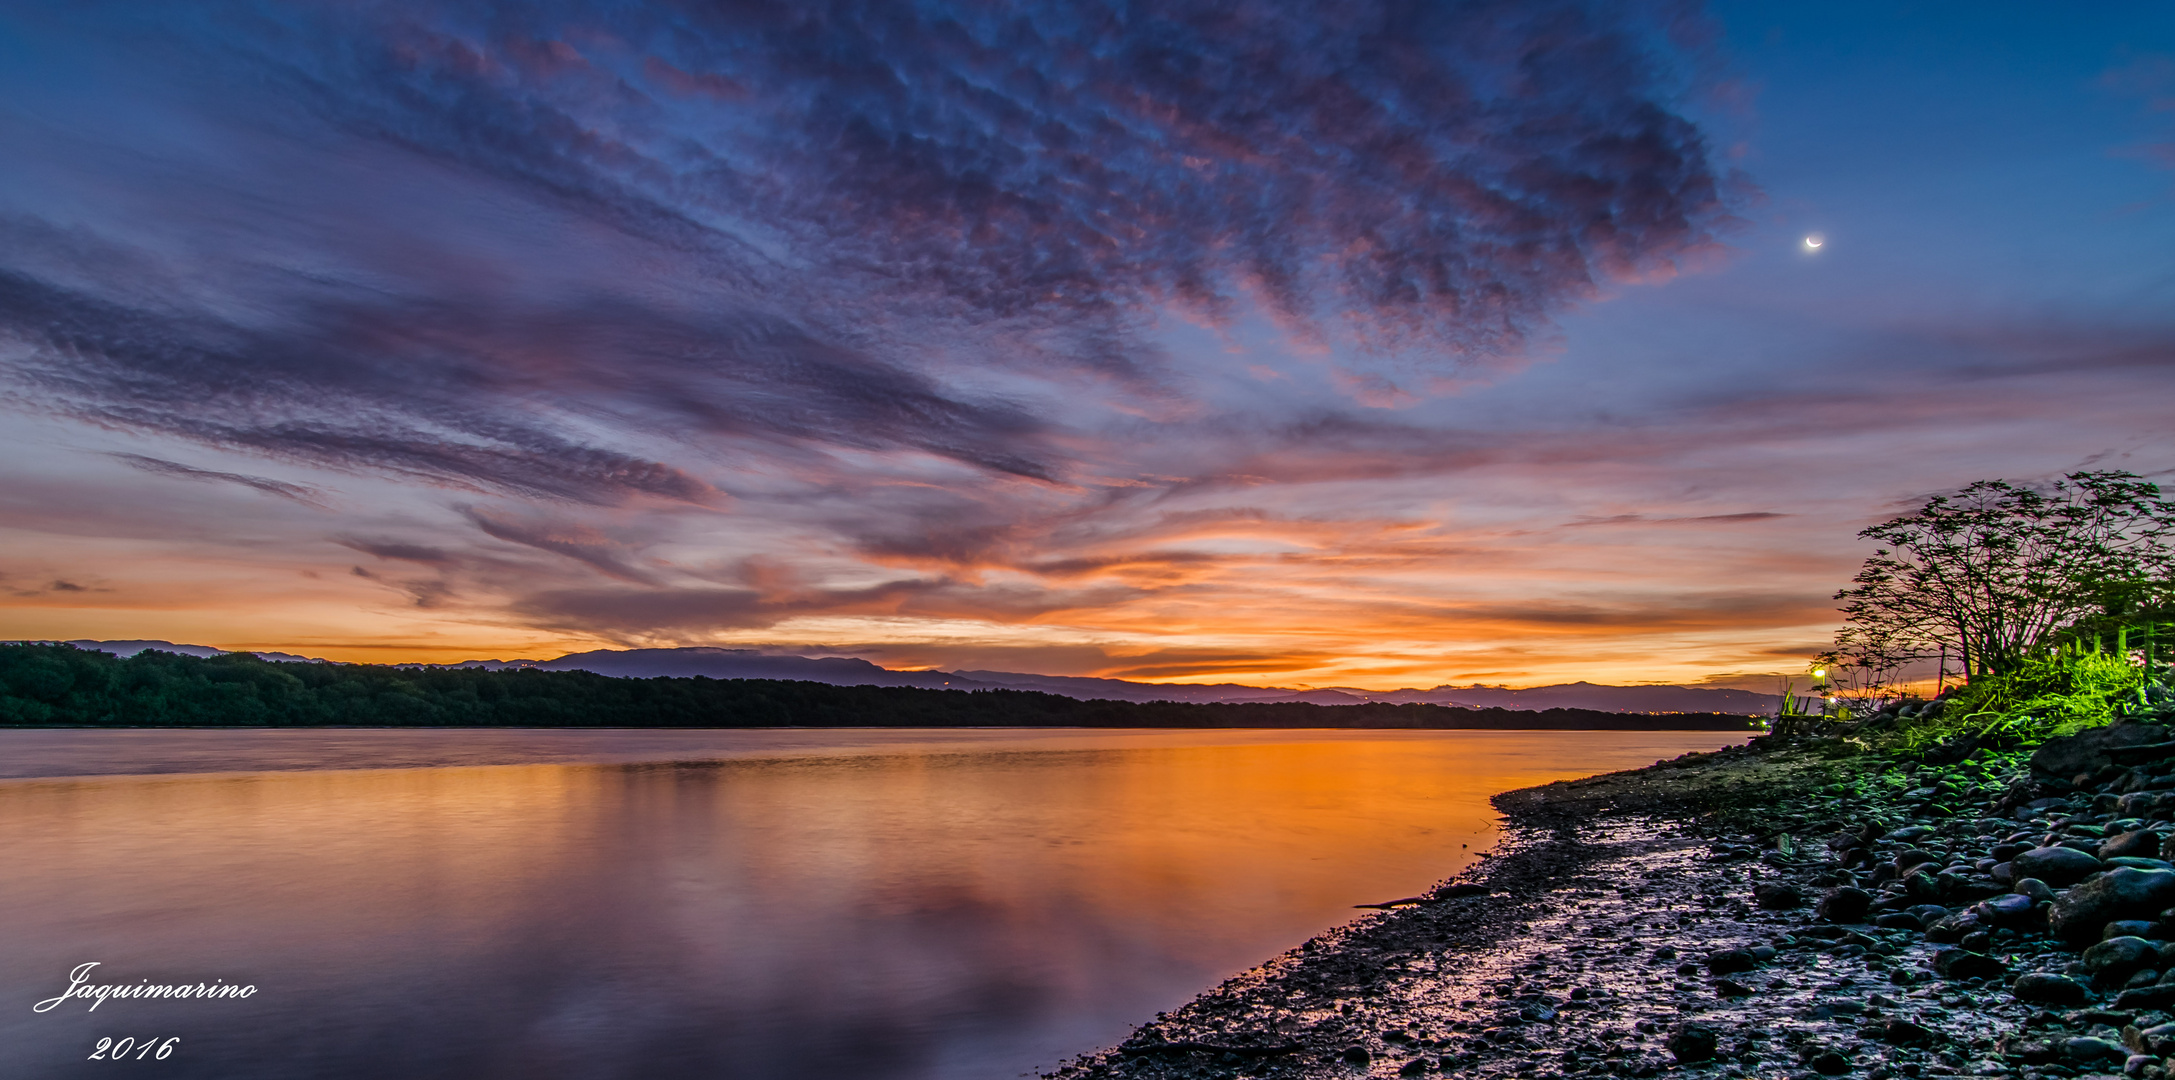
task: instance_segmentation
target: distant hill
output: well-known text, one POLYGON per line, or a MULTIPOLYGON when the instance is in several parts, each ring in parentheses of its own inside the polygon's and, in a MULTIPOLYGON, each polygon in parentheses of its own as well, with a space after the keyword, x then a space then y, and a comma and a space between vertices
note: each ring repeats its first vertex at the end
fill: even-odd
MULTIPOLYGON (((546 660, 474 660, 443 666, 457 669, 579 671, 624 678, 691 677, 804 681, 840 686, 915 687, 929 689, 1006 689, 1036 691, 1088 701, 1348 705, 1369 704, 1424 704, 1521 711, 1568 709, 1621 713, 1709 713, 1768 716, 1777 710, 1779 697, 1742 690, 1672 686, 1611 686, 1584 682, 1520 689, 1475 685, 1374 691, 1345 687, 1303 689, 1217 684, 1156 684, 1113 679, 975 670, 891 670, 858 658, 779 655, 748 649, 690 647, 588 651, 546 660)), ((220 649, 158 641, 82 641, 69 644, 126 657, 148 648, 201 657, 219 655, 220 649)), ((264 660, 303 661, 311 659, 284 653, 255 653, 264 660)))

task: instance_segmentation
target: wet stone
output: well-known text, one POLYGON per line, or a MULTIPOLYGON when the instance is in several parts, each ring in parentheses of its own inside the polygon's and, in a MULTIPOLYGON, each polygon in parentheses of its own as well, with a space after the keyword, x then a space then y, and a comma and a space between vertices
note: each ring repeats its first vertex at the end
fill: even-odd
POLYGON ((1853 886, 1844 886, 1829 890, 1821 899, 1816 909, 1816 917, 1822 921, 1836 923, 1861 923, 1871 908, 1873 897, 1871 893, 1853 886))
POLYGON ((2011 988, 2016 999, 2027 1003, 2060 1006, 2081 1004, 2089 998, 2088 988, 2082 983, 2061 975, 2042 972, 2034 972, 2019 976, 2011 988))
POLYGON ((2092 855, 2072 848, 2059 846, 2048 846, 2031 849, 2017 855, 2010 861, 2015 873, 2021 878, 2027 877, 2037 879, 2054 888, 2069 887, 2101 869, 2100 861, 2092 855))

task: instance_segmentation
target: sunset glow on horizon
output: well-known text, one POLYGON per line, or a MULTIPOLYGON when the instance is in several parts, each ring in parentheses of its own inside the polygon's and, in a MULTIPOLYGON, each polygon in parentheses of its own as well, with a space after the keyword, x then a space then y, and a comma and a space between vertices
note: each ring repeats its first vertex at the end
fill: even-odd
POLYGON ((2175 14, 2137 3, 2056 12, 1592 3, 910 6, 493 5, 18 4, 0 23, 0 639, 152 639, 378 663, 550 657, 583 649, 707 645, 865 658, 890 667, 1378 689, 1446 684, 1667 683, 1772 689, 1829 643, 1837 591, 1871 550, 1857 531, 1965 482, 2117 467, 2166 483, 2175 456, 2175 14))

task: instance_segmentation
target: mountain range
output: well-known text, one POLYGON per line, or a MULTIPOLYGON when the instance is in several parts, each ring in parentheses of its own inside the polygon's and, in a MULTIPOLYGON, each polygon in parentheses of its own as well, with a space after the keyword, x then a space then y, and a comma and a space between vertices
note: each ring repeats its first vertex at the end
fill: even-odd
MULTIPOLYGON (((720 679, 763 679, 809 681, 843 686, 870 685, 972 690, 1007 689, 1040 691, 1085 700, 1278 703, 1301 702, 1323 705, 1349 705, 1369 702, 1412 703, 1520 710, 1567 708, 1629 713, 1723 713, 1760 716, 1776 711, 1778 696, 1736 689, 1671 686, 1613 686, 1581 682, 1529 688, 1448 685, 1380 691, 1343 687, 1298 689, 1219 684, 1155 684, 1113 679, 987 671, 892 670, 858 658, 779 655, 744 649, 688 647, 595 651, 571 654, 548 660, 474 660, 443 666, 494 669, 582 670, 614 677, 634 678, 703 676, 720 679)), ((69 643, 126 657, 147 647, 198 656, 218 655, 222 649, 158 641, 82 641, 69 643)), ((269 661, 308 662, 313 658, 270 652, 254 654, 269 661)))

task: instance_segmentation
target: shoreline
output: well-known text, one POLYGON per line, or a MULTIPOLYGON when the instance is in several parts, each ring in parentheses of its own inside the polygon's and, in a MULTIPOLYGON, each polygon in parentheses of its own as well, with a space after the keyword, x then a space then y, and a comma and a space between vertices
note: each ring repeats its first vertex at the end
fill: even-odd
MULTIPOLYGON (((1135 1078, 1504 1076, 1907 1077, 1948 1075, 2165 1077, 2175 1041, 2175 974, 2158 989, 2155 939, 2175 936, 2175 929, 2125 923, 2126 941, 2079 962, 2083 939, 2058 943, 2043 930, 2051 909, 2058 924, 2114 879, 2175 887, 2175 873, 2137 867, 2029 898, 1994 880, 1987 859, 2052 838, 2072 850, 2105 842, 2091 833, 2116 822, 2118 788, 2146 784, 2149 770, 2114 765, 2103 749, 2069 748, 2094 774, 2082 788, 2043 773, 2018 783, 2021 754, 1939 766, 1840 754, 1835 745, 1768 738, 1740 747, 1495 796, 1506 821, 1503 841, 1474 865, 1426 894, 1331 930, 1138 1027, 1126 1040, 1041 1074, 1053 1080, 1135 1078), (1876 867, 1899 861, 1918 873, 1891 887, 1876 867)), ((2151 917, 2132 899, 2082 916, 2151 917)), ((2157 809, 2157 794, 2119 809, 2157 809)))

